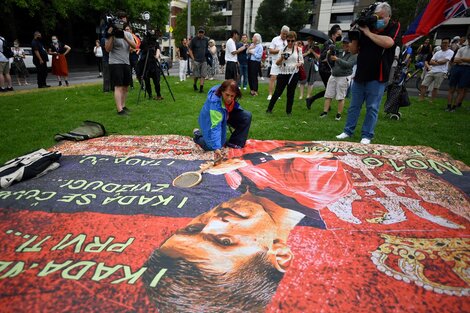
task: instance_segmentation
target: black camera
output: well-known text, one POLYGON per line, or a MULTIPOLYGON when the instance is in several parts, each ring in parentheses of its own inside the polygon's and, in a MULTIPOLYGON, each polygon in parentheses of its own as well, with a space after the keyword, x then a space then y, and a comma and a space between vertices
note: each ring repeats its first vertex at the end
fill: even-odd
POLYGON ((328 49, 329 49, 329 56, 335 56, 336 54, 336 46, 334 45, 330 45, 328 49))
POLYGON ((291 54, 286 52, 282 54, 283 58, 286 60, 289 58, 291 54))
POLYGON ((372 31, 375 27, 378 17, 375 13, 376 6, 380 3, 376 2, 365 8, 361 11, 358 18, 351 23, 351 28, 348 33, 349 40, 358 40, 361 34, 360 31, 359 26, 361 27, 368 26, 372 31))
POLYGON ((119 18, 110 13, 106 13, 104 16, 105 25, 106 37, 114 36, 117 38, 124 38, 124 30, 125 22, 123 21, 119 18), (109 28, 111 28, 112 26, 112 33, 108 33, 109 28))
POLYGON ((145 32, 141 42, 140 48, 144 54, 149 50, 153 50, 154 51, 158 44, 158 38, 157 33, 153 30, 149 30, 145 32))

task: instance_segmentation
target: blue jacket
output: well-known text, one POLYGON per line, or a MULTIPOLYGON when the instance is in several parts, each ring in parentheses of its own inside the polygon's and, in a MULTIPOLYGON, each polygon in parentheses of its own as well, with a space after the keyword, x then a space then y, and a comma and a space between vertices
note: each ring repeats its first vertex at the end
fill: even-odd
MULTIPOLYGON (((222 148, 226 141, 226 137, 228 114, 226 107, 223 103, 222 98, 217 96, 215 92, 221 85, 216 85, 209 90, 207 99, 200 112, 198 121, 205 142, 208 148, 212 150, 216 150, 222 148)), ((241 108, 239 103, 235 102, 234 110, 240 108, 241 108)))

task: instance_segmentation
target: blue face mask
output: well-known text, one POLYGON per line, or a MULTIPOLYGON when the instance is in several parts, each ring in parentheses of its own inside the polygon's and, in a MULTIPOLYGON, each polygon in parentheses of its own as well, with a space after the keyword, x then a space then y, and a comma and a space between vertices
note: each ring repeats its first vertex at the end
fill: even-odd
POLYGON ((382 19, 378 20, 377 19, 376 25, 376 29, 383 29, 385 26, 385 21, 382 19))

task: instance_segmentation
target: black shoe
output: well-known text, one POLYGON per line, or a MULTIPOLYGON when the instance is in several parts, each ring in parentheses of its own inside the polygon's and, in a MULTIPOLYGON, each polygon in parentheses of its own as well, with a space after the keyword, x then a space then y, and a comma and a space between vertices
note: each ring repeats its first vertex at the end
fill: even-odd
POLYGON ((198 91, 197 86, 196 84, 193 84, 194 91, 198 91))
POLYGON ((59 81, 59 82, 58 86, 62 86, 62 81, 59 81))
POLYGON ((446 109, 445 110, 446 112, 450 112, 452 108, 452 106, 448 104, 446 109))
POLYGON ((314 100, 313 97, 309 97, 311 98, 306 98, 306 106, 308 110, 310 110, 314 100))
POLYGON ((272 110, 267 109, 266 112, 266 114, 272 114, 272 110))
POLYGON ((127 108, 128 107, 123 107, 123 111, 129 112, 132 111, 127 108))
POLYGON ((128 112, 124 109, 118 112, 116 113, 119 115, 128 115, 128 112))
POLYGON ((337 113, 335 117, 335 120, 339 121, 340 120, 341 120, 342 115, 340 114, 342 113, 337 113))
POLYGON ((320 118, 325 118, 326 117, 328 113, 327 112, 323 112, 320 114, 320 118))
POLYGON ((13 87, 8 87, 7 86, 6 91, 14 91, 13 87))
POLYGON ((45 88, 50 88, 52 86, 48 85, 44 85, 45 88))
MULTIPOLYGON (((5 88, 0 88, 0 92, 7 92, 7 89, 5 88)), ((40 88, 40 87, 39 86, 39 88, 40 88)))
POLYGON ((199 93, 203 93, 204 91, 203 90, 203 86, 200 86, 199 93))
POLYGON ((65 80, 65 83, 68 88, 69 84, 67 80, 65 80))

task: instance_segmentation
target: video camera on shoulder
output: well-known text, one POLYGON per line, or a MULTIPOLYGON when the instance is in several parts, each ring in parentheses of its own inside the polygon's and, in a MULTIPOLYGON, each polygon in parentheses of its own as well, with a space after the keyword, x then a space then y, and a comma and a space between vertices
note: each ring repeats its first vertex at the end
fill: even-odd
POLYGON ((104 16, 105 26, 105 34, 106 38, 113 36, 117 38, 124 38, 124 30, 126 22, 124 22, 121 18, 117 17, 110 13, 106 13, 104 16), (108 31, 112 26, 112 33, 109 34, 108 31))
POLYGON ((360 36, 361 36, 361 32, 359 28, 360 27, 368 26, 370 30, 374 30, 378 17, 375 13, 376 6, 380 3, 376 2, 365 8, 361 11, 358 18, 351 23, 351 28, 348 33, 349 39, 352 40, 359 40, 360 36))

